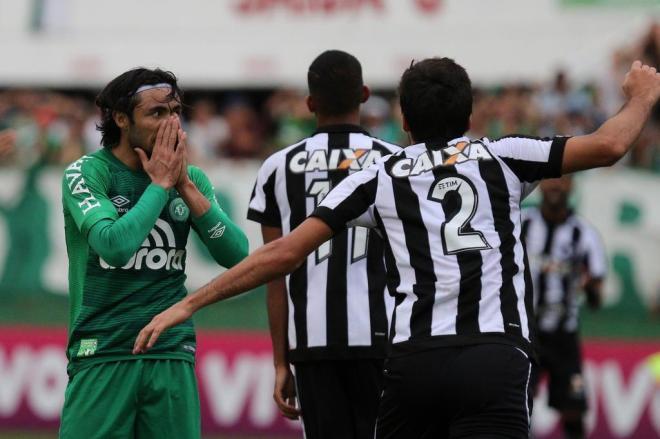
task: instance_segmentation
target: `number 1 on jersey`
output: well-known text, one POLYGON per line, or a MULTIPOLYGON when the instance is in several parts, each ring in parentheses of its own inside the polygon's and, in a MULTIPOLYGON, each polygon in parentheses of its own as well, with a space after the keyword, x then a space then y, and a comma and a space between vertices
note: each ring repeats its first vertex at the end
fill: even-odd
MULTIPOLYGON (((368 229, 363 227, 354 227, 351 234, 352 238, 351 263, 356 262, 366 257, 368 240, 369 236, 368 229)), ((313 198, 315 207, 319 205, 331 189, 329 180, 319 179, 311 180, 307 193, 308 197, 313 198)), ((328 258, 332 252, 332 240, 328 240, 316 249, 316 263, 318 264, 328 258)))
MULTIPOLYGON (((323 199, 330 191, 330 182, 327 180, 316 179, 311 181, 307 193, 309 197, 313 198, 315 207, 319 205, 323 199)), ((326 259, 330 256, 332 248, 332 240, 330 239, 319 246, 315 253, 316 255, 316 263, 318 264, 326 259)))
POLYGON ((472 183, 467 179, 461 176, 444 176, 434 182, 429 193, 428 199, 444 204, 449 193, 454 192, 458 196, 460 207, 456 213, 441 225, 441 234, 444 253, 450 255, 469 250, 483 250, 492 248, 486 240, 481 231, 466 231, 478 207, 478 195, 472 183))

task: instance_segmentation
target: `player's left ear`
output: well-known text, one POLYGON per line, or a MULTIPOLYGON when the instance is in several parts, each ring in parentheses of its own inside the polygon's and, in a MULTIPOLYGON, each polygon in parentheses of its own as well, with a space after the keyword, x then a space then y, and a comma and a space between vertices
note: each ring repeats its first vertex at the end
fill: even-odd
POLYGON ((371 93, 369 87, 365 85, 363 85, 362 90, 362 95, 360 103, 365 103, 369 98, 371 93))
POLYGON ((308 110, 312 113, 316 113, 316 104, 314 101, 313 97, 310 95, 309 94, 306 98, 306 103, 308 110))

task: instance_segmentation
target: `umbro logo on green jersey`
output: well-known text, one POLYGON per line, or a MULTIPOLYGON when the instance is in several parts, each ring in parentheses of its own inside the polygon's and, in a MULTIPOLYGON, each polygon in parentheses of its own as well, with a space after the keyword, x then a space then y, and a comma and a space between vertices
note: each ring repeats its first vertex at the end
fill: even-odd
MULTIPOLYGON (((121 269, 129 269, 140 270, 144 269, 157 270, 161 269, 172 270, 184 270, 183 266, 185 254, 185 249, 177 249, 175 237, 171 226, 165 221, 159 218, 148 236, 141 245, 141 247, 121 269)), ((117 268, 110 265, 100 257, 100 264, 103 269, 113 269, 117 268)))
POLYGON ((223 236, 224 233, 226 229, 226 227, 222 222, 218 222, 215 226, 208 230, 210 240, 211 239, 215 239, 223 236))
POLYGON ((110 201, 117 207, 122 207, 131 202, 130 201, 130 200, 121 195, 115 195, 117 196, 111 198, 110 201))

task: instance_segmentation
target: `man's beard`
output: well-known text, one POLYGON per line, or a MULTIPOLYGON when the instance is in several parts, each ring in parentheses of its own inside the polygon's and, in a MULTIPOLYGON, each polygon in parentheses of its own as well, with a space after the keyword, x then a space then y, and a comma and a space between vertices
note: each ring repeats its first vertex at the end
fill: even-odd
POLYGON ((151 137, 147 139, 140 135, 137 129, 133 126, 129 128, 128 137, 129 143, 132 148, 140 148, 146 153, 147 157, 150 157, 155 143, 155 138, 151 137))

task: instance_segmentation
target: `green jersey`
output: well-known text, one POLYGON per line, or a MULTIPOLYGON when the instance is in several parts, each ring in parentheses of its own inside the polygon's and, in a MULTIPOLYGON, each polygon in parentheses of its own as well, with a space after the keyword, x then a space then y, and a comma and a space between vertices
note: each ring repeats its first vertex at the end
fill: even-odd
MULTIPOLYGON (((69 261, 70 321, 67 351, 70 375, 84 367, 101 362, 143 357, 194 360, 195 338, 192 319, 166 331, 148 353, 135 356, 131 352, 137 334, 154 316, 180 300, 186 295, 185 282, 186 244, 191 225, 199 231, 199 220, 192 219, 188 207, 175 189, 165 191, 162 187, 154 185, 146 173, 132 170, 116 158, 111 151, 104 148, 74 162, 65 170, 62 187, 66 242, 69 261), (102 224, 122 224, 121 219, 137 205, 130 223, 124 225, 118 244, 135 241, 135 251, 127 262, 123 259, 104 260, 98 245, 94 248, 90 231, 95 233, 102 224), (147 220, 149 210, 154 217, 147 220), (144 213, 138 209, 146 207, 144 213)), ((211 203, 213 215, 220 216, 212 185, 201 170, 191 166, 188 171, 190 179, 211 203)), ((231 234, 224 229, 245 236, 224 216, 210 227, 203 224, 206 241, 231 234)))

